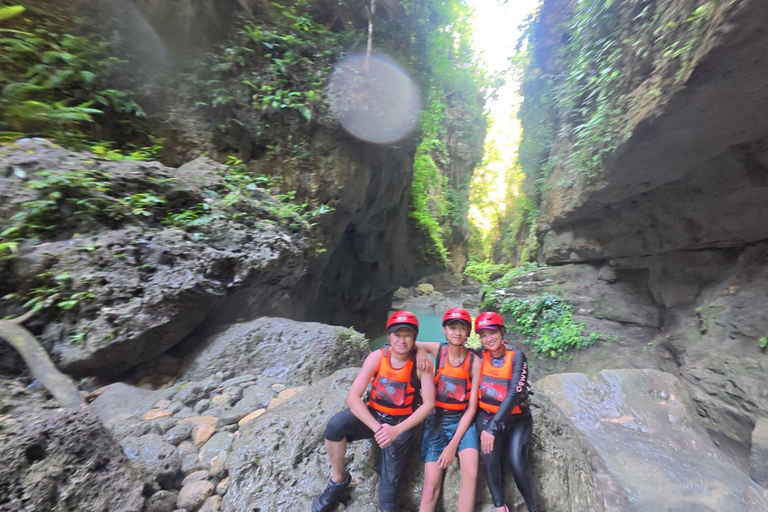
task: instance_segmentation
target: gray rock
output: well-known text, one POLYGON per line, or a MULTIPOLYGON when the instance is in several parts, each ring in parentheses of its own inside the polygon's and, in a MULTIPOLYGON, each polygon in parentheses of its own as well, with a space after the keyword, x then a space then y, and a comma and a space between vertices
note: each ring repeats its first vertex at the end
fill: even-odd
POLYGON ((148 434, 140 437, 128 437, 122 440, 121 444, 125 453, 131 461, 144 467, 156 478, 159 484, 165 488, 170 488, 177 473, 181 468, 181 462, 177 454, 176 447, 166 442, 164 438, 156 434, 148 434))
POLYGON ((207 399, 201 399, 194 405, 193 410, 198 413, 202 413, 204 411, 208 409, 212 406, 212 404, 211 400, 207 399))
POLYGON ((199 508, 206 499, 213 494, 214 486, 210 481, 197 481, 184 486, 179 493, 177 502, 177 506, 192 510, 199 508))
POLYGON ((204 470, 199 470, 201 471, 196 471, 186 476, 182 482, 182 487, 190 483, 202 480, 207 480, 210 476, 209 472, 204 470))
POLYGON ((232 398, 235 403, 242 398, 243 394, 243 388, 236 386, 232 386, 224 388, 223 392, 229 394, 232 398))
POLYGON ((266 378, 274 378, 289 386, 308 385, 331 374, 337 369, 361 363, 370 351, 364 337, 348 329, 315 323, 305 323, 279 318, 265 317, 249 322, 237 324, 225 328, 213 336, 188 359, 188 366, 180 378, 187 380, 199 380, 215 374, 223 366, 239 374, 253 374, 258 376, 260 382, 266 378))
POLYGON ((161 374, 174 376, 179 371, 181 364, 180 360, 167 354, 162 354, 154 363, 154 368, 156 373, 161 374))
POLYGON ((174 445, 178 445, 181 442, 189 437, 195 425, 193 422, 180 422, 174 427, 165 434, 166 441, 174 445))
POLYGON ((750 454, 750 475, 753 480, 768 490, 768 418, 759 418, 756 424, 752 436, 752 446, 750 454))
POLYGON ((175 401, 170 403, 166 409, 170 411, 175 414, 179 412, 184 408, 184 404, 183 403, 178 401, 175 401))
POLYGON ((15 382, 0 377, 0 394, 2 398, 3 416, 0 422, 0 481, 1 509, 5 511, 49 511, 61 508, 65 496, 67 510, 90 511, 141 512, 145 501, 143 494, 144 488, 151 489, 151 478, 132 464, 96 415, 86 410, 57 408, 55 403, 15 382))
POLYGON ((215 411, 213 415, 218 417, 222 425, 227 426, 236 424, 243 418, 254 411, 236 407, 231 409, 215 411))
POLYGON ((211 437, 202 447, 200 450, 200 458, 204 466, 207 467, 210 463, 211 459, 223 451, 225 452, 230 450, 235 437, 232 433, 224 432, 218 432, 211 437))
POLYGON ((153 391, 144 390, 139 388, 121 383, 113 383, 102 389, 102 393, 91 403, 90 408, 105 424, 110 422, 114 418, 129 415, 139 418, 146 412, 153 408, 154 404, 161 400, 167 399, 174 394, 174 389, 168 389, 153 391))
POLYGON ((560 407, 591 444, 614 480, 638 509, 653 509, 664 503, 674 503, 679 509, 747 511, 742 507, 749 493, 762 492, 728 456, 719 452, 710 439, 682 383, 671 374, 649 370, 605 370, 595 377, 578 374, 551 375, 536 383, 536 387, 560 407), (659 467, 674 468, 674 471, 659 471, 659 467))
POLYGON ((254 381, 258 378, 252 374, 244 374, 233 378, 225 380, 221 383, 222 387, 234 386, 242 384, 246 382, 254 381))
POLYGON ((173 418, 158 418, 147 422, 153 425, 153 433, 165 434, 172 429, 178 424, 177 420, 173 418), (157 426, 158 431, 154 431, 154 426, 157 426))
POLYGON ((174 397, 174 400, 179 401, 188 406, 191 406, 200 400, 206 397, 209 391, 204 384, 192 381, 183 385, 183 386, 174 397))
POLYGON ((204 467, 199 460, 197 453, 182 456, 181 459, 180 469, 183 474, 187 474, 195 472, 204 469, 204 467))
POLYGON ((199 414, 195 412, 192 408, 188 407, 185 406, 174 415, 175 418, 179 419, 183 419, 195 416, 198 416, 199 414))
POLYGON ((144 512, 172 512, 175 508, 178 495, 178 491, 160 490, 152 495, 147 501, 145 505, 144 512))
MULTIPOLYGON (((153 409, 167 409, 171 406, 172 402, 170 400, 166 399, 162 399, 153 405, 153 409)), ((176 411, 171 411, 174 412, 176 411)))
POLYGON ((238 429, 238 425, 236 424, 228 424, 219 428, 219 431, 233 433, 237 431, 238 429))
MULTIPOLYGON (((288 407, 280 407, 260 416, 241 428, 226 463, 229 474, 228 487, 221 509, 228 512, 253 509, 270 510, 309 509, 312 499, 323 490, 328 480, 328 464, 323 443, 324 427, 333 414, 344 409, 346 394, 359 369, 354 368, 340 371, 291 398, 288 407), (290 484, 301 481, 300 486, 290 484)), ((628 505, 625 495, 624 507, 604 508, 603 503, 610 500, 598 485, 603 479, 599 459, 596 463, 584 438, 546 397, 541 397, 534 412, 533 470, 538 491, 547 510, 560 511, 608 510, 619 512, 628 505)), ((373 468, 374 451, 369 441, 351 443, 347 453, 347 467, 356 482, 345 510, 356 512, 376 510, 378 479, 373 468)), ((423 476, 423 463, 418 449, 409 451, 400 497, 400 510, 418 510, 423 476)), ((491 500, 484 482, 479 481, 476 510, 491 510, 491 500)), ((521 504, 513 479, 508 474, 505 484, 510 510, 521 504)), ((449 494, 458 487, 460 476, 455 471, 446 476, 445 492, 449 494)), ((452 510, 456 503, 455 494, 444 501, 446 510, 452 510)), ((413 434, 419 439, 422 431, 418 428, 413 434)))

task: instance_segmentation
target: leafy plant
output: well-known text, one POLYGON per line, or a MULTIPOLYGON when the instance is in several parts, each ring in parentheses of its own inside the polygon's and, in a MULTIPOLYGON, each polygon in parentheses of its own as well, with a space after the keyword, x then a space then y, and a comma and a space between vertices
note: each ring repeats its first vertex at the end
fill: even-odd
POLYGON ((768 337, 764 336, 759 339, 759 345, 761 349, 766 349, 768 346, 768 337))
POLYGON ((587 326, 582 322, 574 322, 573 317, 573 307, 561 298, 553 295, 546 295, 534 300, 527 300, 512 298, 505 299, 501 308, 501 312, 512 316, 513 320, 510 328, 521 333, 526 337, 525 342, 533 345, 536 352, 550 357, 568 358, 566 352, 572 348, 582 348, 590 345, 601 338, 600 334, 596 332, 585 335, 584 331, 587 326))

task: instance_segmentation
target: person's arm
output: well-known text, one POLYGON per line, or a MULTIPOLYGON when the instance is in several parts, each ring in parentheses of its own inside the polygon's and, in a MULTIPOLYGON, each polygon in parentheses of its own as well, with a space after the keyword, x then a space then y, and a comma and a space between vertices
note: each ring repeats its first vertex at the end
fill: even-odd
POLYGON ((520 404, 525 397, 527 383, 529 371, 525 354, 519 350, 515 350, 512 375, 509 385, 509 390, 494 416, 488 423, 485 430, 494 436, 500 430, 502 425, 510 415, 514 407, 520 404))
POLYGON ((381 350, 376 350, 368 355, 361 370, 356 377, 346 397, 346 403, 352 413, 360 420, 364 423, 374 432, 380 431, 381 425, 374 417, 362 399, 367 388, 379 366, 381 359, 381 350))
POLYGON ((432 372, 432 361, 427 354, 431 355, 435 359, 439 349, 440 343, 436 342, 421 342, 417 341, 415 344, 417 348, 416 361, 417 369, 426 372, 432 372))
POLYGON ((400 434, 409 430, 423 421, 431 413, 434 408, 435 391, 433 378, 430 372, 424 372, 418 371, 417 374, 421 384, 421 389, 423 404, 415 412, 402 422, 396 425, 390 425, 384 424, 381 428, 375 435, 375 439, 382 449, 390 445, 400 434))
MULTIPOLYGON (((437 462, 440 468, 446 469, 454 459, 460 442, 467 430, 474 421, 478 405, 478 390, 481 371, 481 361, 475 356, 471 370, 471 388, 468 406, 461 418, 456 431, 453 437, 441 454, 437 462)), ((466 356, 470 357, 471 351, 466 356)))

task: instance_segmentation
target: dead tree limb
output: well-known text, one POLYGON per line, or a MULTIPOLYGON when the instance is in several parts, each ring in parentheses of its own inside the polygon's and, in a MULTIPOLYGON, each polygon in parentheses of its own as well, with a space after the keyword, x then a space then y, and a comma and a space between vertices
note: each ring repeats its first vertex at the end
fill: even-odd
POLYGON ((21 324, 35 315, 32 311, 15 319, 0 321, 0 339, 5 340, 18 351, 33 376, 49 391, 62 407, 75 408, 86 405, 78 389, 71 379, 59 371, 52 362, 48 354, 35 337, 25 328, 21 324))

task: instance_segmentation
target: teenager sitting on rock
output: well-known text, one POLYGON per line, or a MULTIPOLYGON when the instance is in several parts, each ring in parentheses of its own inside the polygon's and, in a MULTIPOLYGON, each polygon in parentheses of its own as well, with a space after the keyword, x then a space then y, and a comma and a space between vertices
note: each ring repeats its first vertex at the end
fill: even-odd
POLYGON ((507 512, 503 493, 502 460, 506 459, 511 469, 516 484, 526 503, 529 512, 539 512, 533 491, 533 483, 528 460, 528 453, 532 431, 532 417, 527 403, 529 371, 525 354, 517 348, 507 347, 503 340, 505 329, 502 317, 493 311, 479 314, 475 321, 475 328, 483 347, 481 377, 479 388, 479 412, 477 418, 477 430, 481 432, 480 441, 483 464, 489 489, 496 512, 507 512))
MULTIPOLYGON (((461 470, 461 486, 458 499, 458 512, 471 512, 473 508, 478 467, 478 437, 474 422, 477 408, 481 360, 464 346, 472 326, 471 316, 465 309, 451 308, 443 315, 442 324, 447 343, 417 342, 418 348, 423 348, 435 358, 435 375, 434 379, 436 390, 435 411, 426 419, 421 449, 425 465, 424 488, 419 512, 434 512, 439 495, 443 471, 453 462, 458 452, 461 470)), ((429 371, 431 364, 426 356, 418 361, 419 368, 429 371)))
POLYGON ((408 444, 412 434, 412 428, 424 420, 433 411, 435 392, 431 372, 417 370, 415 360, 415 341, 418 330, 418 318, 408 311, 397 311, 387 321, 388 345, 371 353, 366 359, 348 393, 346 401, 349 408, 331 417, 325 432, 325 444, 331 466, 331 479, 324 491, 312 502, 312 512, 328 512, 334 508, 343 492, 350 484, 351 478, 345 467, 347 442, 373 438, 382 450, 379 487, 379 507, 381 511, 397 511, 395 494, 403 472, 408 444), (365 403, 362 397, 371 384, 370 399, 365 403), (424 403, 417 408, 420 393, 424 403))

